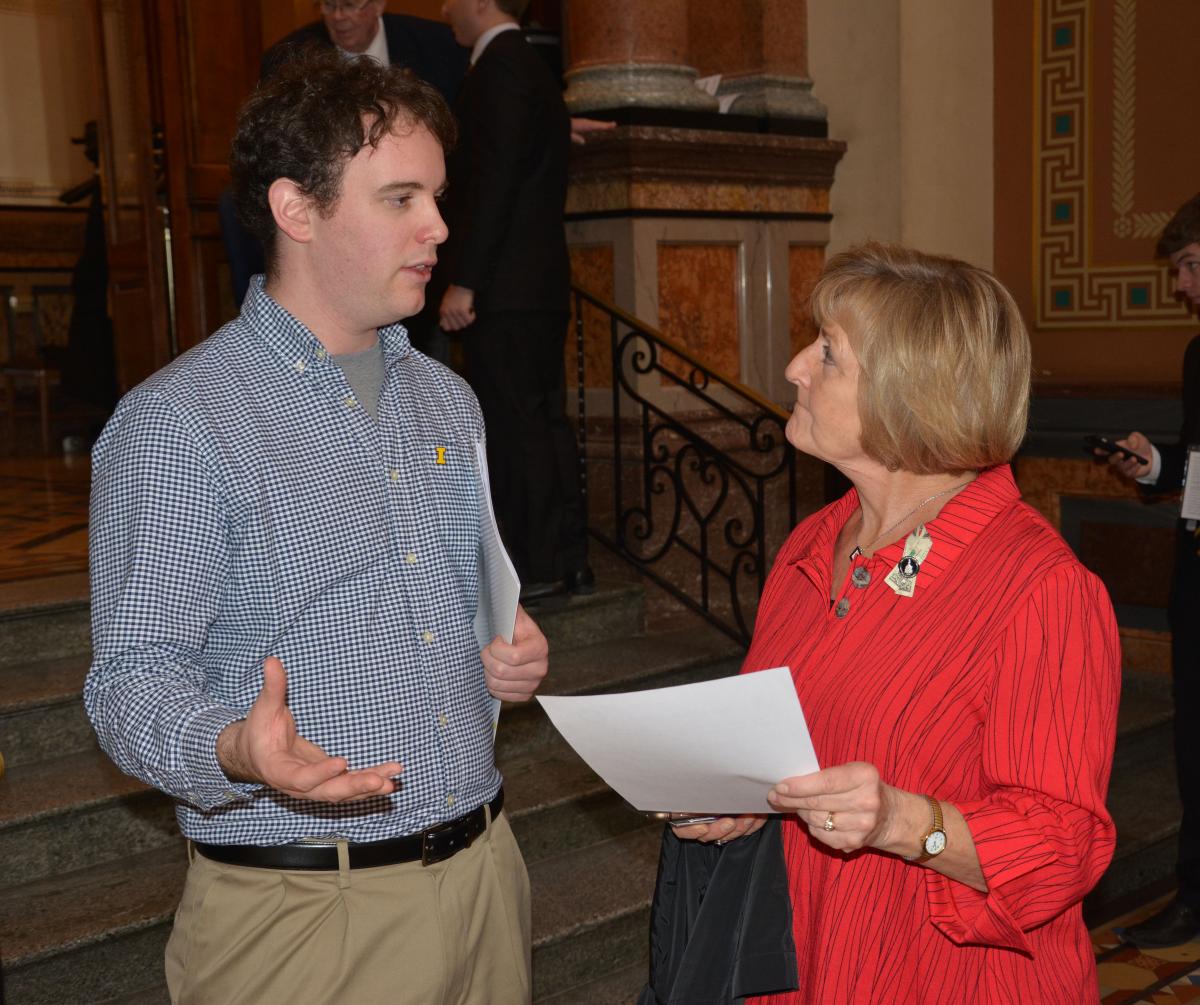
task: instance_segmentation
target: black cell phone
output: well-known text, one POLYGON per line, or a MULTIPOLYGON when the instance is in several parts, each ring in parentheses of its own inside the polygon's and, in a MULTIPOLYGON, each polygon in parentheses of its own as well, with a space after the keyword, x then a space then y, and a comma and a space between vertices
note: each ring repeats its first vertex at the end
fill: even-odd
POLYGON ((1088 434, 1083 437, 1085 443, 1091 448, 1102 451, 1108 454, 1121 453, 1124 457, 1136 459, 1140 464, 1150 464, 1148 459, 1124 447, 1120 446, 1105 436, 1088 434))

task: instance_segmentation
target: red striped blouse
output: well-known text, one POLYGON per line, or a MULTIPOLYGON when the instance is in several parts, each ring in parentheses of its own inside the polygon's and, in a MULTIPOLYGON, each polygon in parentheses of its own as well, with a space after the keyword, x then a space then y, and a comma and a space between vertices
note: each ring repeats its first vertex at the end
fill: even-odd
POLYGON ((918 572, 914 597, 898 597, 883 580, 902 555, 903 541, 853 563, 870 571, 870 582, 859 589, 849 575, 835 595, 850 606, 844 618, 831 606, 832 550, 838 532, 859 504, 854 491, 802 522, 782 548, 766 586, 744 672, 790 665, 821 764, 871 761, 889 784, 954 803, 968 822, 989 888, 985 894, 894 856, 867 850, 846 856, 819 844, 793 816, 784 821, 784 843, 793 904, 800 991, 754 1000, 773 1003, 973 1003, 1069 1005, 1099 1000, 1092 950, 1082 918, 1081 901, 1113 856, 1116 832, 1105 806, 1120 686, 1120 647, 1107 592, 1038 513, 1022 502, 1007 465, 984 472, 927 524, 934 546, 918 572))

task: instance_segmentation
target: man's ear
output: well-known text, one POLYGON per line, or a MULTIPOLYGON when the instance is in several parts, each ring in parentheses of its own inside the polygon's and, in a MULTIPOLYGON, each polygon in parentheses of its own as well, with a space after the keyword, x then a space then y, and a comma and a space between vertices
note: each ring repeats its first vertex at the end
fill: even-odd
POLYGON ((295 182, 287 178, 278 178, 271 185, 268 191, 268 200, 276 225, 287 237, 299 243, 309 243, 312 235, 311 221, 315 210, 309 198, 303 193, 295 182))

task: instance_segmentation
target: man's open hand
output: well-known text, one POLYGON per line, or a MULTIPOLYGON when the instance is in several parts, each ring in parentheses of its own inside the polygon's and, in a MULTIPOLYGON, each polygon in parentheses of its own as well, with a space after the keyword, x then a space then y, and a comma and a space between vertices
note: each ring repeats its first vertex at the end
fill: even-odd
POLYGON ((265 661, 263 686, 247 717, 225 728, 217 739, 217 758, 230 780, 261 783, 295 798, 334 803, 359 800, 393 792, 397 786, 393 778, 403 770, 398 762, 390 762, 348 772, 345 758, 328 756, 323 750, 300 735, 286 703, 287 687, 286 673, 279 658, 269 656, 265 661))
POLYGON ((481 653, 488 690, 496 698, 507 701, 524 702, 531 698, 547 672, 548 643, 537 625, 519 605, 512 644, 507 643, 498 635, 481 653))

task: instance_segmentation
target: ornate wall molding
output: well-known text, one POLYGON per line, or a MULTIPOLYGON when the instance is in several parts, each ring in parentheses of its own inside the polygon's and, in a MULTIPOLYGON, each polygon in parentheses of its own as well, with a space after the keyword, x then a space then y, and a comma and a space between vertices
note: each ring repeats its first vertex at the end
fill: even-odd
POLYGON ((1036 0, 1034 42, 1034 290, 1037 326, 1046 328, 1179 326, 1189 322, 1173 295, 1168 269, 1153 263, 1148 245, 1143 262, 1119 263, 1099 261, 1094 248, 1101 224, 1093 158, 1107 150, 1111 159, 1111 233, 1115 238, 1153 240, 1172 213, 1158 206, 1136 207, 1137 0, 1112 0, 1112 75, 1111 142, 1104 148, 1097 143, 1096 98, 1092 77, 1099 5, 1089 0, 1036 0))

